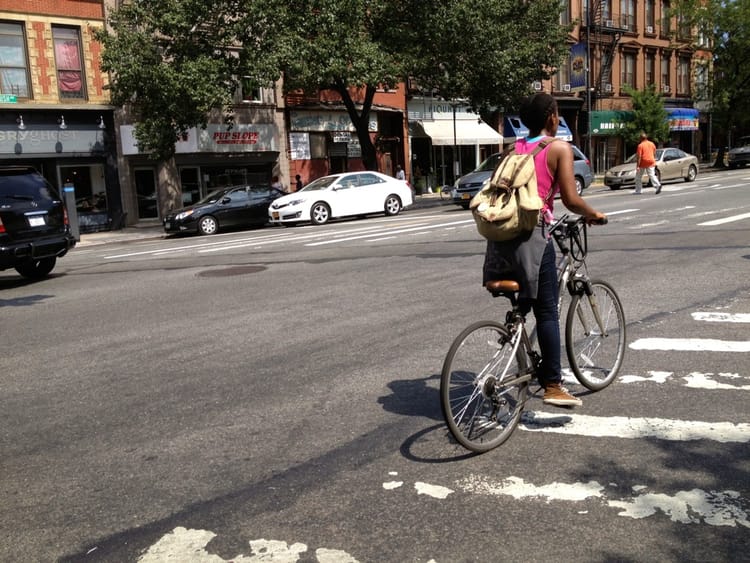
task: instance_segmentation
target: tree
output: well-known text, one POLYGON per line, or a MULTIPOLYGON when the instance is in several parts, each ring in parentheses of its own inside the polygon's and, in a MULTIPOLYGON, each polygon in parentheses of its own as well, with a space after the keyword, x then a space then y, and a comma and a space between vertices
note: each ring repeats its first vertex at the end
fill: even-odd
MULTIPOLYGON (((697 31, 696 37, 704 41, 708 38, 713 56, 713 72, 709 83, 712 118, 713 125, 719 133, 726 136, 729 146, 733 132, 747 132, 750 127, 750 66, 747 59, 747 54, 750 50, 750 3, 745 0, 740 1, 726 0, 678 0, 672 9, 697 31)), ((723 144, 716 163, 723 164, 723 144)))
POLYGON ((633 113, 632 118, 623 122, 619 132, 627 145, 634 146, 638 144, 641 132, 646 132, 655 143, 663 143, 668 141, 670 137, 670 131, 667 112, 664 107, 663 95, 657 91, 654 84, 649 84, 642 92, 625 85, 623 88, 626 94, 630 96, 632 100, 633 113))
POLYGON ((263 86, 282 77, 286 92, 302 89, 308 94, 329 88, 338 92, 356 130, 366 168, 377 168, 376 153, 368 129, 374 95, 378 87, 388 87, 410 78, 447 99, 464 98, 476 108, 513 106, 522 95, 529 93, 531 82, 551 75, 567 52, 566 29, 559 25, 560 0, 298 0, 290 3, 285 0, 139 0, 123 4, 110 18, 111 31, 102 30, 97 37, 104 44, 103 69, 112 74, 112 103, 131 106, 136 116, 136 137, 140 146, 162 160, 173 156, 175 140, 192 126, 205 126, 211 110, 220 110, 229 124, 232 120, 231 99, 244 75, 263 86))

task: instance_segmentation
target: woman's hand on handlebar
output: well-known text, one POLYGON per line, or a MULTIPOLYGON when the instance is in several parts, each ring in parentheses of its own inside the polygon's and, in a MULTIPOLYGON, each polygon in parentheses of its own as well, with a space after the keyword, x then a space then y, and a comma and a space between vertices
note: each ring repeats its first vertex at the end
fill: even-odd
POLYGON ((596 211, 594 213, 586 216, 586 223, 589 225, 605 225, 608 221, 608 217, 603 213, 596 211))

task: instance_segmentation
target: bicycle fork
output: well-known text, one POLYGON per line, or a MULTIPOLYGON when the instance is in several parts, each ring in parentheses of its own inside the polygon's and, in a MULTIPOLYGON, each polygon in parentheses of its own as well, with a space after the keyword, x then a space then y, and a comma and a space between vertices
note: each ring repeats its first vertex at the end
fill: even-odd
MULTIPOLYGON (((590 280, 586 279, 577 279, 573 281, 577 288, 582 288, 575 290, 586 296, 592 311, 593 315, 602 337, 607 337, 608 333, 607 328, 602 319, 596 298, 595 297, 590 280)), ((585 336, 591 336, 591 331, 588 320, 583 312, 579 307, 577 314, 584 330, 585 336)))

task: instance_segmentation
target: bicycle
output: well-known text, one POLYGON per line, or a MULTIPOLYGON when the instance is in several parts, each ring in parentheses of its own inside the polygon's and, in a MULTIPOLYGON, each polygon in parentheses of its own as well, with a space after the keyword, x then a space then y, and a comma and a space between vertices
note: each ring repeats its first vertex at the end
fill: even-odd
POLYGON ((452 200, 452 186, 448 185, 444 185, 442 186, 438 186, 438 190, 440 195, 441 200, 452 200))
MULTIPOLYGON (((478 321, 465 328, 452 343, 443 364, 440 387, 441 407, 450 432, 461 445, 474 452, 486 452, 504 443, 514 431, 520 420, 528 395, 528 389, 541 363, 541 355, 534 349, 518 299, 520 288, 518 281, 505 279, 487 282, 486 287, 494 297, 504 296, 510 300, 512 309, 507 312, 505 323, 494 321, 478 321)), ((610 283, 589 277, 585 261, 588 250, 587 227, 583 217, 569 220, 566 214, 549 228, 562 254, 558 264, 559 308, 565 291, 571 296, 565 323, 566 354, 572 371, 580 383, 592 391, 601 390, 614 380, 622 364, 625 348, 625 320, 621 301, 610 283)))

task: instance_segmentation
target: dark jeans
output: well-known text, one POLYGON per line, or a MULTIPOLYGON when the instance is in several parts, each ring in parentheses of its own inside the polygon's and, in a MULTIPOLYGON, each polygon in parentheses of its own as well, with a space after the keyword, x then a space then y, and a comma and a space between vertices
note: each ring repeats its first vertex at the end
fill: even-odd
POLYGON ((549 383, 560 383, 562 379, 561 372, 561 346, 558 307, 558 292, 556 258, 554 244, 551 239, 546 246, 540 267, 537 299, 524 299, 521 303, 522 312, 526 313, 533 308, 537 329, 537 336, 542 357, 542 365, 538 378, 543 385, 549 383))

